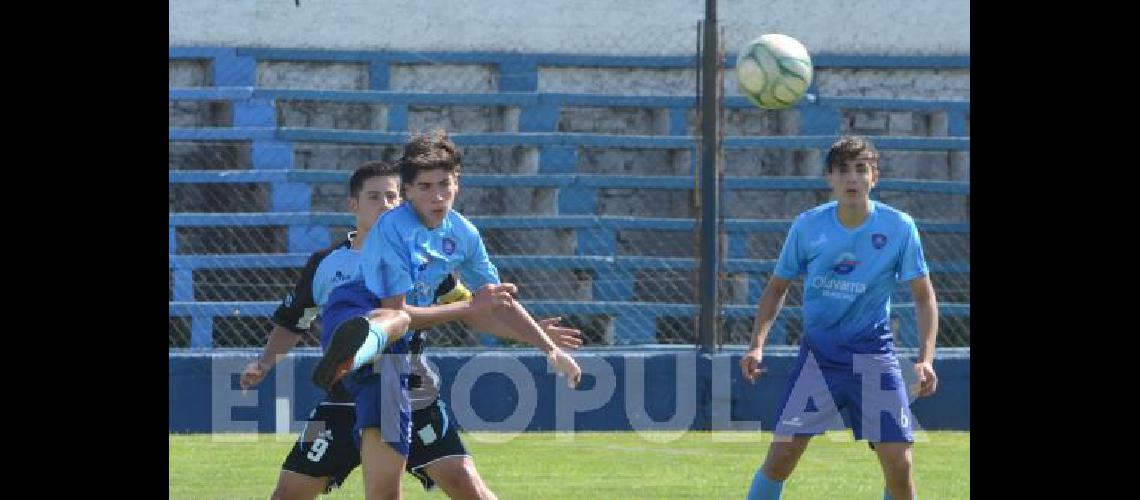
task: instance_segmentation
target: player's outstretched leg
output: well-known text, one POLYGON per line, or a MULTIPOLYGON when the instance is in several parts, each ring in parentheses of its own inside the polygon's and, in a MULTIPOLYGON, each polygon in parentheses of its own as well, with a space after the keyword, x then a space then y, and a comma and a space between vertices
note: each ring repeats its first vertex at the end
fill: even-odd
POLYGON ((318 387, 327 390, 338 380, 354 370, 367 364, 376 358, 390 341, 397 339, 405 333, 410 322, 410 317, 403 311, 380 309, 369 312, 368 317, 355 317, 345 321, 334 331, 327 350, 314 371, 313 381, 318 387))
POLYGON ((452 499, 463 499, 496 500, 497 496, 490 490, 477 470, 471 456, 452 456, 443 458, 426 466, 424 470, 433 481, 452 499))
POLYGON ((270 500, 315 500, 328 488, 329 477, 314 477, 281 470, 275 490, 271 495, 270 500))

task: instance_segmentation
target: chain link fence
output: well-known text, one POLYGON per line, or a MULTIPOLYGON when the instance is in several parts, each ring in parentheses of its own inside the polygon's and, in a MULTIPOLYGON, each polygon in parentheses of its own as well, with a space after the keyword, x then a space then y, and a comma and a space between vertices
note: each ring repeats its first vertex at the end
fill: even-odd
MULTIPOLYGON (((559 316, 584 332, 588 345, 696 344, 699 200, 698 199, 697 25, 655 30, 630 29, 625 40, 594 40, 577 54, 493 54, 473 52, 339 54, 334 52, 257 49, 217 49, 233 56, 212 57, 209 50, 171 58, 169 75, 170 347, 249 347, 262 345, 272 326, 267 317, 295 283, 308 254, 343 239, 353 220, 346 207, 348 174, 359 164, 372 160, 396 161, 407 133, 443 127, 464 150, 461 189, 454 207, 477 224, 503 280, 519 284, 519 297, 537 317, 559 316)), ((827 199, 820 146, 756 145, 736 138, 808 135, 803 110, 767 111, 742 103, 731 66, 724 74, 722 215, 721 344, 747 344, 755 305, 786 232, 738 221, 784 221, 827 199), (782 180, 805 180, 805 185, 779 185, 782 180)), ((882 177, 889 181, 944 181, 959 186, 932 190, 904 182, 884 185, 875 196, 917 217, 939 300, 955 314, 942 314, 940 346, 969 346, 969 225, 968 149, 940 150, 936 146, 883 148, 882 177)), ((928 71, 907 90, 904 74, 821 68, 816 74, 818 94, 893 99, 961 97, 957 76, 928 71)), ((939 109, 877 109, 861 105, 836 108, 837 132, 915 138, 950 136, 953 119, 939 109)), ((474 345, 487 340, 458 325, 437 328, 434 346, 474 345)), ((730 24, 724 29, 729 66, 736 46, 764 31, 730 24)), ((796 344, 803 332, 794 313, 786 313, 773 343, 796 344)), ((905 332, 907 294, 901 288, 895 299, 901 332, 905 332)), ((803 292, 798 282, 789 293, 787 306, 798 306, 803 292)))
MULTIPOLYGON (((398 159, 407 133, 443 127, 464 150, 461 189, 454 208, 477 224, 503 280, 519 284, 519 297, 537 317, 562 316, 563 323, 582 328, 588 345, 692 343, 695 314, 695 169, 697 25, 658 30, 630 30, 617 39, 577 40, 565 55, 436 52, 361 55, 358 59, 314 51, 238 50, 234 58, 172 58, 170 64, 170 211, 171 215, 170 346, 260 346, 271 326, 267 316, 295 282, 307 254, 344 238, 352 219, 346 215, 347 174, 364 161, 398 159), (226 94, 219 82, 249 82, 243 90, 226 94), (233 134, 222 141, 208 134, 220 131, 233 134)), ((459 325, 439 327, 434 345, 463 346, 487 341, 459 325)))

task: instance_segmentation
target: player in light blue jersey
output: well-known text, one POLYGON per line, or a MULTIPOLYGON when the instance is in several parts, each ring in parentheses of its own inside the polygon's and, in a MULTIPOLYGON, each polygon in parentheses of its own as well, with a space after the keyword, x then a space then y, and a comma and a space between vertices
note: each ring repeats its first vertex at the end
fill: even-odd
POLYGON ((844 426, 838 411, 846 408, 856 440, 866 439, 879 458, 885 481, 885 499, 917 499, 912 473, 913 421, 890 327, 890 296, 897 282, 908 283, 914 299, 921 342, 916 368, 919 384, 911 390, 920 398, 934 393, 938 381, 932 366, 938 322, 936 300, 915 222, 909 215, 885 204, 870 200, 869 193, 879 179, 879 153, 868 139, 847 135, 833 144, 827 156, 827 176, 834 200, 800 214, 793 222, 772 275, 759 302, 752 345, 740 362, 744 376, 752 382, 761 374, 762 347, 784 301, 790 282, 804 275, 803 320, 804 335, 788 387, 778 407, 774 436, 764 463, 756 473, 748 496, 749 500, 778 500, 785 479, 791 474, 812 436, 844 426))
POLYGON ((360 277, 334 289, 322 314, 322 327, 333 334, 314 373, 314 382, 325 388, 341 379, 354 396, 357 410, 356 437, 360 443, 366 498, 399 497, 401 473, 410 449, 410 399, 406 380, 412 336, 382 329, 373 318, 388 311, 397 311, 410 317, 410 332, 459 319, 475 330, 527 342, 543 350, 557 375, 565 376, 571 386, 576 385, 582 373, 574 359, 561 350, 512 296, 516 291, 514 284, 502 283, 476 228, 465 218, 451 209, 458 191, 461 152, 442 130, 412 137, 398 162, 407 202, 384 214, 370 231, 361 254, 360 277), (470 300, 433 306, 431 293, 455 271, 475 293, 470 300))
MULTIPOLYGON (((355 229, 346 239, 309 257, 294 288, 288 293, 271 318, 274 325, 267 339, 263 354, 244 368, 240 378, 241 388, 248 389, 257 386, 275 365, 310 331, 310 326, 333 287, 351 278, 357 267, 356 255, 364 241, 356 235, 368 231, 380 214, 400 203, 399 179, 394 166, 385 162, 367 162, 357 167, 351 175, 348 187, 348 208, 356 217, 355 229)), ((359 463, 359 453, 352 439, 352 426, 355 419, 353 398, 340 383, 327 388, 327 394, 308 417, 304 431, 298 438, 282 465, 276 486, 271 496, 275 500, 307 500, 338 487, 359 463)), ((389 311, 382 318, 390 329, 406 328, 407 318, 400 318, 399 312, 389 311)))
MULTIPOLYGON (((369 161, 357 167, 349 178, 348 208, 356 218, 355 229, 340 243, 312 254, 307 261, 295 286, 287 295, 272 317, 274 326, 268 337, 263 355, 246 366, 240 379, 242 389, 249 389, 259 384, 274 366, 308 333, 319 308, 326 304, 332 289, 352 279, 359 269, 360 254, 368 232, 381 214, 397 206, 401 201, 399 173, 395 166, 383 161, 369 161)), ((450 425, 445 404, 439 397, 439 376, 425 361, 423 354, 426 332, 419 331, 412 347, 412 374, 410 386, 413 400, 412 424, 418 433, 412 443, 406 470, 418 478, 427 490, 439 486, 451 498, 485 497, 488 489, 454 425, 450 425)), ((329 388, 326 396, 312 411, 302 433, 282 464, 276 487, 271 496, 275 500, 311 500, 339 486, 360 463, 360 453, 353 438, 356 411, 353 396, 339 383, 329 388)), ((539 323, 561 347, 574 348, 580 345, 579 331, 557 325, 558 318, 546 318, 539 323)), ((462 284, 448 276, 433 293, 433 301, 444 304, 467 299, 471 294, 462 284)), ((328 344, 328 335, 322 335, 323 343, 328 344)))

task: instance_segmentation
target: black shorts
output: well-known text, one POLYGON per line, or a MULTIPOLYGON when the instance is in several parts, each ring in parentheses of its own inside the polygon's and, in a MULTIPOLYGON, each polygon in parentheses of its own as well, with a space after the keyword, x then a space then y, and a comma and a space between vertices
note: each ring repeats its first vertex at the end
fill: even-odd
POLYGON ((434 481, 427 475, 423 468, 433 462, 451 456, 471 456, 460 439, 458 425, 442 400, 438 399, 427 407, 413 412, 413 420, 411 449, 405 469, 420 480, 425 490, 430 491, 435 485, 434 481))
POLYGON ((351 471, 360 464, 360 454, 353 437, 353 427, 355 419, 355 405, 351 403, 333 403, 323 400, 311 413, 305 427, 282 466, 283 470, 314 477, 329 477, 330 481, 325 493, 340 486, 351 471))
MULTIPOLYGON (((355 419, 355 406, 350 403, 332 403, 324 401, 313 410, 303 431, 282 466, 283 470, 314 477, 330 477, 326 493, 340 486, 348 475, 360 464, 360 456, 352 433, 355 419)), ((443 402, 438 399, 427 407, 413 412, 411 449, 405 469, 420 480, 426 491, 434 488, 434 483, 423 470, 424 466, 445 457, 470 455, 461 441, 455 421, 443 402)))

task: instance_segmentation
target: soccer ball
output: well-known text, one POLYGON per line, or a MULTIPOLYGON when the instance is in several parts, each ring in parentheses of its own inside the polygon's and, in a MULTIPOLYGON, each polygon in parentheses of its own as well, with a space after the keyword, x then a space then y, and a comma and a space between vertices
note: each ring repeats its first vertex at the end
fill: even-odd
POLYGON ((747 43, 739 53, 736 65, 737 76, 740 90, 749 100, 761 108, 770 109, 784 109, 790 107, 804 95, 812 80, 813 68, 807 49, 797 40, 789 36, 781 34, 765 34, 747 43))

